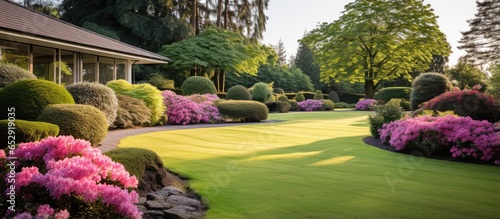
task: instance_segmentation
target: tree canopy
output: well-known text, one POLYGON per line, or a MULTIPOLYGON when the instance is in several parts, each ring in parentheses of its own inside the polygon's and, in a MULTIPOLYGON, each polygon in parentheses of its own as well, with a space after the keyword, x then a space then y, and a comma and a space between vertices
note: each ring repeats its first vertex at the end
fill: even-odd
POLYGON ((462 39, 458 42, 463 44, 457 48, 464 49, 467 53, 466 58, 474 64, 483 64, 496 59, 500 59, 500 36, 500 2, 497 0, 484 0, 480 1, 476 1, 478 11, 474 19, 468 20, 470 30, 462 32, 462 39))
POLYGON ((312 82, 315 90, 322 90, 326 86, 321 82, 320 81, 320 66, 316 63, 315 62, 314 56, 310 48, 304 42, 300 42, 296 57, 295 56, 294 66, 300 69, 301 69, 304 74, 308 75, 312 82))
POLYGON ((402 76, 411 81, 410 72, 428 69, 434 55, 448 56, 451 51, 445 36, 439 29, 437 22, 437 17, 429 5, 425 5, 419 0, 400 1, 396 0, 357 0, 346 5, 341 17, 332 23, 323 23, 307 35, 303 40, 313 51, 318 62, 321 66, 321 76, 324 81, 331 79, 340 80, 348 80, 352 82, 365 82, 365 98, 373 98, 375 89, 381 82, 402 76))
POLYGON ((475 66, 470 63, 468 63, 466 58, 462 57, 456 65, 452 68, 447 71, 446 72, 453 84, 458 86, 461 89, 467 88, 471 88, 475 85, 480 84, 483 88, 482 90, 486 89, 484 79, 485 81, 485 75, 479 68, 475 66))

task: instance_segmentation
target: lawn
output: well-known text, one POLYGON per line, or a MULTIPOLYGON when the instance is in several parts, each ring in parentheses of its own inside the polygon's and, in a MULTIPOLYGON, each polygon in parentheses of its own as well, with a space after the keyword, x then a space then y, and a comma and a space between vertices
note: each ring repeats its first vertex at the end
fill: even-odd
POLYGON ((364 144, 362 139, 369 135, 367 116, 370 112, 344 111, 272 114, 269 119, 286 120, 274 123, 252 123, 239 126, 181 130, 157 132, 128 137, 122 140, 119 147, 140 147, 150 149, 159 154, 168 168, 190 178, 190 186, 203 196, 209 204, 208 218, 433 218, 498 218, 500 214, 500 167, 442 161, 389 152, 364 144))

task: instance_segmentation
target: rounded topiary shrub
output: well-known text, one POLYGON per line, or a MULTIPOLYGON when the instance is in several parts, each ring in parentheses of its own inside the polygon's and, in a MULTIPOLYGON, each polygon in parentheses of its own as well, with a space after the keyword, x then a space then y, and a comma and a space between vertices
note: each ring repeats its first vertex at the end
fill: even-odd
POLYGON ((81 104, 54 104, 56 105, 51 105, 45 108, 37 119, 37 120, 58 125, 60 129, 60 135, 71 135, 76 138, 89 141, 92 145, 96 145, 102 141, 107 134, 108 126, 107 121, 103 113, 95 107, 81 104))
POLYGON ((50 81, 33 79, 24 80, 18 81, 7 86, 0 91, 0 119, 7 119, 8 116, 7 111, 8 108, 15 108, 15 118, 25 120, 35 120, 46 106, 53 104, 75 104, 74 100, 70 93, 62 86, 50 81))
POLYGON ((413 88, 409 87, 386 87, 388 88, 383 88, 381 89, 375 94, 374 99, 379 100, 383 100, 381 101, 387 102, 392 99, 395 98, 399 99, 410 100, 410 94, 413 88))
POLYGON ((158 124, 162 124, 162 118, 164 117, 166 109, 161 91, 155 87, 147 83, 134 85, 124 80, 115 80, 107 83, 107 86, 114 90, 116 94, 124 95, 136 98, 142 100, 151 111, 150 124, 154 125, 158 124))
POLYGON ((6 148, 10 142, 8 142, 14 140, 16 144, 24 142, 34 142, 50 136, 57 136, 59 133, 59 127, 54 124, 43 122, 30 121, 22 120, 10 120, 12 121, 4 120, 0 120, 0 148, 6 148), (9 139, 9 127, 15 127, 14 131, 15 135, 15 139, 9 139))
POLYGON ((316 90, 314 94, 314 95, 313 99, 316 100, 322 100, 324 99, 323 94, 320 90, 316 90))
POLYGON ((299 111, 299 106, 297 101, 295 100, 291 100, 289 101, 290 107, 289 111, 299 111))
POLYGON ((328 99, 324 100, 323 99, 323 103, 322 108, 327 111, 330 111, 334 109, 334 102, 328 99))
POLYGON ((248 89, 241 85, 237 85, 228 89, 225 99, 228 100, 252 100, 252 97, 248 89))
POLYGON ((463 117, 468 116, 475 120, 487 120, 493 123, 500 121, 500 110, 499 106, 494 103, 494 98, 491 96, 480 92, 476 90, 471 90, 469 91, 447 92, 440 95, 432 99, 425 104, 422 108, 424 110, 434 110, 442 112, 449 111, 453 111, 456 115, 463 116, 463 117))
POLYGON ((305 98, 303 92, 298 92, 295 97, 294 99, 298 102, 301 102, 305 100, 305 98))
POLYGON ((261 82, 255 84, 254 85, 251 90, 252 100, 257 101, 262 103, 266 102, 266 100, 270 99, 272 95, 272 93, 270 92, 268 84, 261 82))
POLYGON ((414 80, 412 84, 412 90, 410 96, 410 107, 412 111, 418 109, 419 105, 445 92, 452 90, 452 85, 449 79, 444 75, 440 73, 425 73, 418 75, 414 80))
POLYGON ((117 111, 117 116, 111 128, 115 129, 117 128, 124 129, 129 128, 133 128, 139 126, 147 126, 151 125, 150 122, 151 112, 149 108, 145 104, 142 100, 135 98, 123 95, 118 94, 117 97, 119 107, 117 111))
POLYGON ((0 62, 0 88, 2 88, 10 84, 20 80, 27 79, 36 79, 36 76, 28 71, 14 64, 0 62))
POLYGON ((336 91, 330 91, 328 95, 328 99, 334 102, 335 103, 339 103, 340 101, 339 97, 336 91))
POLYGON ((199 76, 194 76, 187 78, 183 83, 181 87, 182 89, 182 95, 187 96, 195 94, 216 94, 217 92, 216 88, 213 82, 207 78, 199 76))
POLYGON ((268 116, 269 111, 266 105, 262 103, 257 101, 235 100, 227 100, 222 102, 218 102, 216 106, 221 114, 222 115, 234 121, 256 122, 266 120, 268 116))
POLYGON ((77 104, 84 104, 93 106, 100 110, 104 113, 108 122, 108 125, 112 125, 115 120, 117 115, 118 105, 118 101, 115 92, 110 88, 98 83, 81 82, 76 84, 67 85, 66 88, 71 94, 77 104))
POLYGON ((283 95, 279 95, 276 100, 279 101, 281 101, 289 103, 290 101, 287 96, 283 95))

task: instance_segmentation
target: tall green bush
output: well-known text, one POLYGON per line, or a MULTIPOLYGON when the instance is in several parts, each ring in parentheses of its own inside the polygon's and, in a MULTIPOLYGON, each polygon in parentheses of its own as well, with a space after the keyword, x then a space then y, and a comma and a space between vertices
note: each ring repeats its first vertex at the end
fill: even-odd
POLYGON ((150 126, 151 111, 145 104, 142 100, 135 98, 123 95, 117 94, 118 103, 119 107, 117 111, 117 115, 116 119, 111 128, 115 129, 118 128, 122 129, 127 128, 133 128, 139 126, 150 126))
POLYGON ((241 85, 237 85, 228 89, 225 99, 228 100, 252 100, 252 96, 248 90, 248 89, 241 85))
POLYGON ((305 99, 304 94, 303 96, 303 92, 297 92, 297 93, 294 99, 298 102, 304 101, 305 99))
POLYGON ((8 63, 0 62, 0 88, 2 88, 10 84, 20 80, 27 79, 36 79, 36 76, 28 71, 14 64, 8 63))
POLYGON ((339 97, 336 91, 330 91, 328 95, 328 99, 334 102, 335 103, 339 103, 340 101, 339 97))
POLYGON ((372 135, 373 136, 377 138, 381 137, 378 131, 383 125, 384 124, 401 119, 403 112, 401 106, 401 99, 392 99, 389 101, 384 105, 377 105, 374 107, 375 111, 375 116, 370 115, 369 117, 370 131, 372 135))
POLYGON ((234 100, 228 100, 217 103, 216 106, 221 114, 225 117, 229 118, 236 121, 255 122, 267 119, 269 111, 268 112, 268 107, 264 104, 260 102, 256 101, 234 100))
POLYGON ((252 100, 257 101, 263 103, 267 100, 271 98, 272 94, 269 89, 269 85, 265 83, 261 82, 255 84, 254 85, 251 90, 252 98, 252 100))
POLYGON ((155 125, 161 123, 162 118, 164 117, 166 108, 163 102, 163 97, 160 91, 155 87, 149 84, 139 84, 135 85, 131 84, 124 80, 115 80, 107 83, 107 86, 114 90, 116 94, 124 95, 136 98, 142 100, 151 111, 150 124, 155 125))
POLYGON ((213 82, 207 78, 206 77, 196 76, 191 76, 184 81, 181 87, 182 87, 182 95, 187 96, 195 94, 216 94, 217 92, 216 88, 213 82))
POLYGON ((59 133, 59 127, 54 124, 43 122, 29 121, 17 119, 13 122, 14 126, 10 125, 11 127, 15 127, 14 131, 15 133, 15 139, 9 139, 9 120, 0 120, 0 149, 7 147, 9 142, 10 141, 14 140, 16 144, 24 142, 34 142, 50 136, 57 136, 59 133))
POLYGON ((36 119, 39 121, 55 124, 60 128, 59 135, 71 135, 76 138, 83 139, 88 141, 95 146, 103 140, 107 134, 108 126, 107 121, 103 113, 98 109, 92 106, 80 104, 56 104, 48 106, 42 111, 40 116, 36 119))
POLYGON ((378 91, 375 95, 374 99, 379 100, 383 100, 381 101, 387 102, 392 99, 395 98, 401 99, 410 100, 410 94, 413 88, 409 87, 386 87, 388 88, 383 88, 378 91))
POLYGON ((8 85, 0 90, 0 119, 8 119, 7 108, 15 108, 15 115, 16 119, 29 120, 35 120, 44 108, 52 104, 75 104, 74 100, 70 93, 62 86, 50 81, 34 79, 28 79, 24 80, 18 81, 8 85))
POLYGON ((334 110, 335 103, 332 101, 328 99, 324 100, 323 101, 322 108, 327 111, 334 110))
POLYGON ((98 83, 81 82, 76 84, 67 85, 66 88, 71 94, 77 104, 83 104, 90 105, 95 107, 103 112, 106 117, 109 126, 111 126, 115 120, 117 115, 118 105, 118 101, 115 92, 110 88, 98 83))
POLYGON ((313 98, 315 100, 322 100, 324 99, 323 94, 321 90, 316 90, 313 98))
POLYGON ((175 82, 172 80, 167 79, 162 75, 158 73, 154 73, 149 76, 148 83, 154 86, 160 90, 175 89, 175 82))
POLYGON ((419 105, 441 94, 452 90, 452 85, 449 79, 444 74, 436 73, 425 73, 418 75, 414 80, 412 84, 412 89, 410 97, 410 109, 414 111, 414 110, 418 109, 419 105))

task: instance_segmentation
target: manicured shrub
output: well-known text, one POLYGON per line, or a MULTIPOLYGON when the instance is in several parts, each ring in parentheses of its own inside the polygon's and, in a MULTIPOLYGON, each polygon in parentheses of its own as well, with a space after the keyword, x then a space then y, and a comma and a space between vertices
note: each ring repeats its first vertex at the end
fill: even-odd
POLYGON ((304 96, 305 100, 314 99, 315 93, 313 92, 309 92, 303 91, 302 93, 304 96))
POLYGON ((7 120, 0 120, 0 148, 4 148, 8 146, 9 141, 14 141, 16 144, 24 142, 31 142, 38 141, 44 138, 51 136, 57 136, 59 133, 59 127, 54 124, 43 122, 28 121, 22 120, 17 120, 10 122, 7 120), (15 134, 15 139, 9 139, 9 126, 15 134))
POLYGON ((387 102, 392 99, 395 98, 407 100, 410 100, 410 94, 413 88, 409 87, 386 87, 388 88, 383 88, 376 92, 375 95, 374 99, 379 100, 383 100, 381 101, 387 102))
POLYGON ((400 106, 404 109, 402 110, 409 111, 410 109, 410 102, 409 100, 401 99, 400 99, 401 101, 400 106))
POLYGON ((136 98, 142 100, 151 111, 150 123, 153 125, 160 124, 165 113, 165 106, 163 102, 163 98, 160 91, 152 85, 148 84, 142 84, 134 85, 124 80, 115 80, 107 83, 107 86, 114 90, 116 94, 124 95, 136 98))
POLYGON ((446 111, 453 111, 456 115, 463 116, 468 116, 476 120, 487 120, 493 123, 500 120, 500 107, 494 103, 494 98, 491 96, 480 92, 476 90, 467 90, 469 91, 447 92, 442 94, 432 99, 425 104, 422 108, 424 110, 434 110, 443 112, 446 111))
POLYGON ((283 101, 289 103, 290 101, 287 96, 283 95, 279 95, 276 99, 278 101, 283 101))
POLYGON ((337 102, 339 103, 335 103, 335 108, 350 108, 349 104, 344 102, 337 102))
POLYGON ((296 100, 291 100, 289 101, 290 107, 289 111, 299 111, 299 106, 296 100))
POLYGON ((305 100, 305 98, 303 92, 298 92, 295 97, 294 99, 298 102, 301 102, 305 100))
POLYGON ((118 94, 117 97, 119 107, 117 111, 117 116, 111 128, 115 129, 119 128, 120 129, 133 128, 139 126, 150 126, 151 111, 147 107, 143 101, 139 99, 123 95, 118 94))
POLYGON ((285 93, 283 89, 281 88, 273 88, 273 94, 284 95, 285 95, 285 93))
MULTIPOLYGON (((123 165, 112 161, 109 157, 102 155, 99 149, 93 148, 89 142, 68 136, 61 136, 57 137, 49 137, 38 142, 22 143, 14 151, 17 158, 15 167, 16 179, 11 185, 4 183, 0 184, 0 191, 6 191, 7 185, 16 187, 15 213, 26 212, 22 218, 32 218, 31 214, 40 215, 45 213, 47 217, 36 217, 40 218, 48 218, 49 214, 53 218, 140 218, 142 213, 137 210, 138 194, 134 191, 129 192, 128 189, 136 188, 138 183, 137 179, 126 171, 123 165)), ((7 169, 3 165, 0 169, 0 178, 6 179, 7 169)), ((7 208, 0 208, 0 215, 5 215, 7 208)), ((5 161, 5 158, 0 158, 0 162, 5 161)))
POLYGON ((149 76, 149 80, 147 82, 152 85, 156 87, 157 89, 162 90, 171 89, 175 89, 175 84, 174 80, 171 80, 167 79, 162 75, 158 73, 154 73, 149 76))
POLYGON ((401 119, 403 113, 401 109, 400 104, 401 100, 399 99, 391 99, 390 101, 383 105, 377 105, 374 107, 376 114, 377 115, 372 116, 371 114, 369 117, 370 131, 373 137, 379 138, 380 136, 379 131, 382 127, 384 123, 385 124, 401 119))
POLYGON ((373 107, 376 105, 377 101, 373 99, 363 99, 358 102, 355 107, 356 110, 373 110, 373 107))
POLYGON ((288 102, 282 101, 270 101, 272 102, 267 102, 265 103, 268 108, 269 112, 285 113, 289 111, 291 106, 288 102))
POLYGON ((225 100, 252 100, 252 96, 248 90, 248 89, 241 85, 237 85, 228 89, 225 100))
POLYGON ((104 139, 107 133, 108 126, 107 121, 103 113, 96 108, 92 106, 80 104, 54 104, 56 105, 51 105, 45 108, 37 119, 37 120, 58 125, 60 129, 60 135, 71 135, 79 139, 83 139, 89 141, 92 145, 96 145, 104 139))
POLYGON ((389 142, 396 150, 413 149, 419 149, 429 154, 442 152, 446 152, 453 157, 469 157, 486 161, 495 160, 495 163, 500 163, 498 151, 496 149, 500 142, 500 135, 495 131, 494 124, 485 120, 481 121, 475 120, 469 117, 459 117, 451 115, 441 117, 424 116, 399 120, 388 124, 384 124, 380 132, 380 138, 385 142, 389 142))
POLYGON ((196 94, 215 94, 218 92, 217 91, 213 82, 207 78, 206 77, 196 76, 191 76, 184 81, 181 87, 182 87, 182 94, 185 96, 196 94))
POLYGON ((339 97, 336 91, 330 91, 328 95, 328 99, 334 102, 335 103, 339 103, 340 101, 339 97))
POLYGON ((322 109, 326 110, 327 111, 333 110, 334 108, 334 102, 328 99, 324 99, 326 100, 323 100, 322 109))
POLYGON ((17 81, 23 80, 24 79, 36 79, 36 76, 28 71, 14 64, 0 62, 0 88, 2 88, 17 81))
POLYGON ((430 100, 435 97, 441 94, 452 90, 452 85, 450 81, 444 74, 436 73, 424 73, 417 76, 414 80, 412 84, 412 89, 410 97, 410 107, 412 111, 417 110, 420 104, 430 100))
POLYGON ((349 92, 339 92, 338 95, 339 95, 339 99, 341 102, 345 102, 349 104, 354 104, 358 103, 360 99, 365 97, 365 95, 364 94, 360 94, 349 92))
POLYGON ((256 101, 234 100, 225 100, 227 101, 220 102, 216 105, 222 115, 226 117, 235 121, 256 122, 266 120, 268 116, 269 111, 266 105, 260 102, 256 101))
POLYGON ((103 112, 108 122, 108 125, 112 125, 115 120, 117 115, 118 105, 118 101, 115 92, 110 88, 98 83, 81 82, 76 84, 67 85, 66 88, 71 94, 77 104, 83 104, 90 105, 95 107, 103 112))
POLYGON ((271 98, 272 94, 269 89, 269 85, 265 83, 261 82, 255 84, 254 85, 251 89, 252 100, 257 101, 263 103, 267 100, 271 98))
POLYGON ((304 101, 298 102, 299 109, 302 111, 314 111, 321 110, 323 105, 323 103, 321 100, 317 100, 309 99, 304 101))
POLYGON ((324 99, 323 96, 322 92, 320 90, 316 90, 313 98, 315 100, 322 100, 324 99))
POLYGON ((35 120, 46 106, 53 104, 75 104, 74 100, 70 93, 62 86, 50 81, 33 79, 24 80, 18 81, 7 86, 0 91, 0 119, 7 119, 8 116, 7 111, 8 108, 15 108, 15 115, 16 119, 29 120, 35 120))

